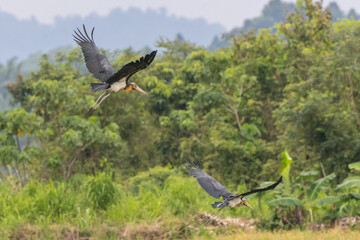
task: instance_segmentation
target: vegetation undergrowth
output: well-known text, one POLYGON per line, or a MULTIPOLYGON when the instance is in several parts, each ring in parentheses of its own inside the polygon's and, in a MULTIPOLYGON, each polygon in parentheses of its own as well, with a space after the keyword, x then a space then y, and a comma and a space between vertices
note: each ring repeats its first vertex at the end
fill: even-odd
MULTIPOLYGON (((21 233, 30 236, 39 234, 43 237, 53 236, 61 238, 67 234, 79 236, 97 236, 97 235, 118 237, 122 234, 130 239, 134 236, 146 235, 160 237, 186 238, 191 237, 211 237, 223 234, 234 234, 240 229, 235 226, 230 225, 225 228, 223 226, 215 227, 208 225, 199 216, 205 212, 214 213, 214 209, 210 206, 215 200, 204 191, 198 184, 195 179, 187 175, 182 168, 173 168, 169 167, 156 167, 145 172, 140 173, 124 182, 116 182, 113 172, 100 172, 93 176, 75 175, 67 181, 44 181, 30 180, 25 186, 21 186, 17 179, 11 177, 0 183, 0 228, 3 236, 12 237, 21 233)), ((288 216, 291 212, 292 204, 283 200, 284 184, 280 184, 278 188, 264 195, 256 194, 250 195, 247 199, 255 209, 251 210, 244 207, 231 209, 223 214, 222 218, 230 217, 248 219, 257 219, 257 227, 264 230, 269 229, 276 229, 280 227, 266 224, 277 222, 273 218, 277 213, 279 218, 288 216), (285 215, 279 215, 279 210, 286 211, 285 215), (276 200, 278 204, 272 204, 276 200)), ((326 218, 328 213, 324 208, 314 208, 313 213, 318 219, 326 218)), ((244 192, 247 186, 242 184, 232 191, 236 192, 244 192)))
MULTIPOLYGON (((113 180, 113 173, 100 172, 94 176, 79 176, 75 175, 66 182, 41 181, 31 180, 23 188, 16 179, 10 177, 0 184, 0 229, 5 236, 12 236, 22 230, 28 233, 34 232, 48 236, 54 228, 67 233, 72 232, 80 235, 93 234, 96 229, 104 228, 111 232, 120 233, 119 229, 135 232, 149 228, 154 228, 154 223, 162 234, 190 236, 200 231, 204 223, 198 223, 194 216, 206 212, 213 212, 210 203, 214 200, 199 187, 194 179, 188 176, 184 176, 181 170, 167 167, 156 167, 131 178, 125 183, 119 183, 113 180), (171 229, 179 229, 172 232, 171 229)), ((240 209, 236 212, 248 217, 253 217, 247 209, 240 209)))

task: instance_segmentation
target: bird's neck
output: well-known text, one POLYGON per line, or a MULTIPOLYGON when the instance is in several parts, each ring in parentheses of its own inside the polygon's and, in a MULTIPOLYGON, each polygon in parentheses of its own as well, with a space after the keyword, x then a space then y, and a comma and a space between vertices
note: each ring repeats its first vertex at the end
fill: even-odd
POLYGON ((229 201, 229 205, 228 206, 232 208, 236 206, 242 202, 242 199, 240 197, 236 197, 238 198, 235 198, 229 201))

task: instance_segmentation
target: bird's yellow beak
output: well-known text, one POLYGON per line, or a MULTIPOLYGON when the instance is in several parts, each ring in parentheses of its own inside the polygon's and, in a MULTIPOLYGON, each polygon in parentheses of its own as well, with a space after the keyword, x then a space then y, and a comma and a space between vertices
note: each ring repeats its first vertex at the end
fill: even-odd
POLYGON ((251 209, 253 209, 253 207, 248 203, 247 202, 244 198, 242 201, 242 202, 244 205, 251 209))
POLYGON ((251 205, 248 203, 247 202, 245 199, 241 199, 243 200, 236 206, 241 207, 243 205, 247 206, 248 208, 253 209, 251 205))
POLYGON ((136 85, 133 87, 133 90, 135 90, 145 95, 148 95, 146 92, 136 85))

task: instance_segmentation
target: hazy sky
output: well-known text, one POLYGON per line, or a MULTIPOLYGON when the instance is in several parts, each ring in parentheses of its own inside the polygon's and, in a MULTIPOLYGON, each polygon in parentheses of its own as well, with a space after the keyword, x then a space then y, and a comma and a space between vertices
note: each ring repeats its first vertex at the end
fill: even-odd
MULTIPOLYGON (((241 26, 244 20, 248 18, 252 18, 260 15, 263 7, 269 0, 183 0, 0 0, 0 10, 13 14, 19 19, 28 19, 33 15, 40 23, 47 24, 51 24, 56 16, 60 16, 64 17, 77 14, 83 17, 94 12, 100 15, 106 15, 114 8, 120 8, 125 10, 131 7, 138 7, 145 11, 148 9, 157 9, 166 8, 169 15, 174 15, 180 17, 191 18, 203 18, 212 23, 220 23, 229 30, 237 26, 241 26)), ((335 0, 342 10, 346 12, 353 7, 359 14, 360 10, 360 0, 335 0)), ((325 7, 334 0, 324 0, 325 7)), ((296 2, 296 0, 285 0, 288 2, 296 2)))

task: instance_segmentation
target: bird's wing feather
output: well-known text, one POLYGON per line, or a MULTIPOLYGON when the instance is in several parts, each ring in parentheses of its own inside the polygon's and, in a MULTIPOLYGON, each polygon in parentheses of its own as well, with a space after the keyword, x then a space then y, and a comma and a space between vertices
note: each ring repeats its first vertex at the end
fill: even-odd
POLYGON ((240 194, 239 194, 235 197, 244 197, 246 196, 254 193, 266 191, 274 189, 282 180, 282 176, 281 176, 276 183, 273 184, 267 187, 258 189, 251 190, 251 191, 240 194))
POLYGON ((202 188, 210 195, 215 198, 219 198, 221 196, 224 198, 234 194, 228 190, 216 180, 215 179, 204 172, 197 163, 190 161, 188 161, 189 166, 185 169, 196 178, 202 188))
POLYGON ((151 64, 151 63, 154 59, 156 55, 157 51, 153 51, 150 53, 145 55, 145 57, 141 57, 139 60, 133 61, 125 65, 117 72, 116 72, 114 76, 110 78, 107 82, 108 84, 112 84, 120 79, 122 79, 126 77, 127 84, 128 84, 128 80, 132 75, 141 70, 144 69, 151 64))
POLYGON ((73 36, 76 43, 81 46, 82 51, 85 59, 86 66, 90 73, 92 73, 94 77, 98 79, 102 82, 106 82, 111 76, 115 74, 115 71, 104 54, 98 49, 94 42, 93 37, 94 28, 93 27, 90 38, 86 30, 85 25, 83 25, 84 33, 82 33, 78 28, 73 36))

